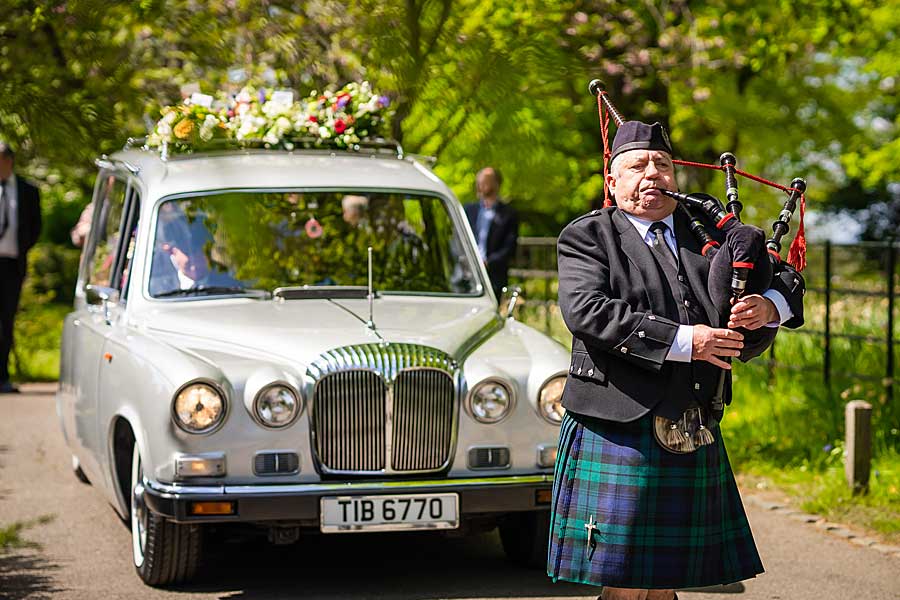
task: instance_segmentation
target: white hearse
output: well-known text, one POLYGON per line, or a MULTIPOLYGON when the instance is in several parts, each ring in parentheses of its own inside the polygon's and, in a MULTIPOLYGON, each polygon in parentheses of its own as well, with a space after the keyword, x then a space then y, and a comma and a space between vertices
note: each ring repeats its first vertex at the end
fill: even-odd
POLYGON ((74 308, 64 325, 58 410, 77 476, 92 483, 131 524, 134 562, 140 577, 151 586, 183 582, 194 576, 201 557, 205 525, 237 522, 264 527, 274 543, 302 542, 306 532, 336 533, 499 528, 506 552, 520 562, 540 564, 545 559, 549 501, 561 411, 559 401, 570 362, 566 349, 543 334, 500 313, 462 208, 448 187, 429 168, 391 144, 378 143, 347 151, 228 150, 171 157, 133 146, 99 160, 91 232, 83 252, 74 308))

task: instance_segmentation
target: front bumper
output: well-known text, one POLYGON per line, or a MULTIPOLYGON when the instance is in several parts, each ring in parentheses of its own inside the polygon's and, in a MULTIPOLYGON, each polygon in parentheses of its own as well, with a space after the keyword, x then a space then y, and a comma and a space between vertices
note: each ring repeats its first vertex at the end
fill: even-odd
POLYGON ((549 474, 534 475, 412 481, 398 481, 290 484, 278 485, 196 486, 157 483, 145 479, 143 497, 147 507, 155 513, 177 522, 238 522, 287 521, 313 525, 319 522, 320 498, 328 496, 339 496, 452 492, 459 493, 460 517, 549 509, 546 499, 552 486, 553 477, 549 474), (236 502, 236 514, 225 516, 200 516, 191 514, 190 507, 193 502, 218 502, 236 502))

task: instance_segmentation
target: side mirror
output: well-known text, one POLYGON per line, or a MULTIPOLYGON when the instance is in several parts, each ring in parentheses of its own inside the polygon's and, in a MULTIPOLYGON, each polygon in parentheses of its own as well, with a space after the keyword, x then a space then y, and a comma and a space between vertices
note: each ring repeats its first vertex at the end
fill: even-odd
POLYGON ((522 288, 519 286, 515 286, 511 288, 507 287, 503 287, 503 293, 510 291, 512 292, 506 308, 506 314, 508 319, 515 319, 514 312, 522 292, 522 288))
POLYGON ((86 302, 91 305, 101 305, 107 303, 117 303, 119 300, 119 291, 113 288, 103 286, 91 285, 85 286, 85 294, 86 302))

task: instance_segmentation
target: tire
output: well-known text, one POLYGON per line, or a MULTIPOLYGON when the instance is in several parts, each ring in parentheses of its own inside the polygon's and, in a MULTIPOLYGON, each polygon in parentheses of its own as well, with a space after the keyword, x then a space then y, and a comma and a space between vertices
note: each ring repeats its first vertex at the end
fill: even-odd
POLYGON ((162 586, 189 581, 196 573, 200 562, 202 531, 200 525, 173 523, 154 513, 148 509, 143 501, 143 477, 141 457, 137 444, 133 448, 131 486, 131 521, 133 560, 137 573, 144 583, 153 586, 162 586))
POLYGON ((545 510, 516 513, 510 514, 500 522, 499 529, 502 546, 508 558, 519 565, 530 568, 542 568, 546 565, 549 539, 550 519, 550 512, 545 510))

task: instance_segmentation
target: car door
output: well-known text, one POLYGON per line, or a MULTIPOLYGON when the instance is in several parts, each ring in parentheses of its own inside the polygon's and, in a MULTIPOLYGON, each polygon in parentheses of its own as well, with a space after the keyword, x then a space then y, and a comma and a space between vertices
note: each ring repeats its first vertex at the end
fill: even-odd
POLYGON ((106 337, 110 334, 118 311, 116 278, 122 228, 129 188, 124 175, 113 170, 104 170, 100 173, 94 199, 95 207, 91 229, 81 264, 82 274, 79 279, 83 288, 75 311, 68 320, 69 330, 65 334, 72 350, 66 354, 70 364, 67 369, 72 380, 73 408, 71 418, 74 431, 70 437, 83 451, 79 453, 83 469, 92 481, 101 481, 99 464, 105 451, 105 442, 98 429, 98 375, 106 337))

